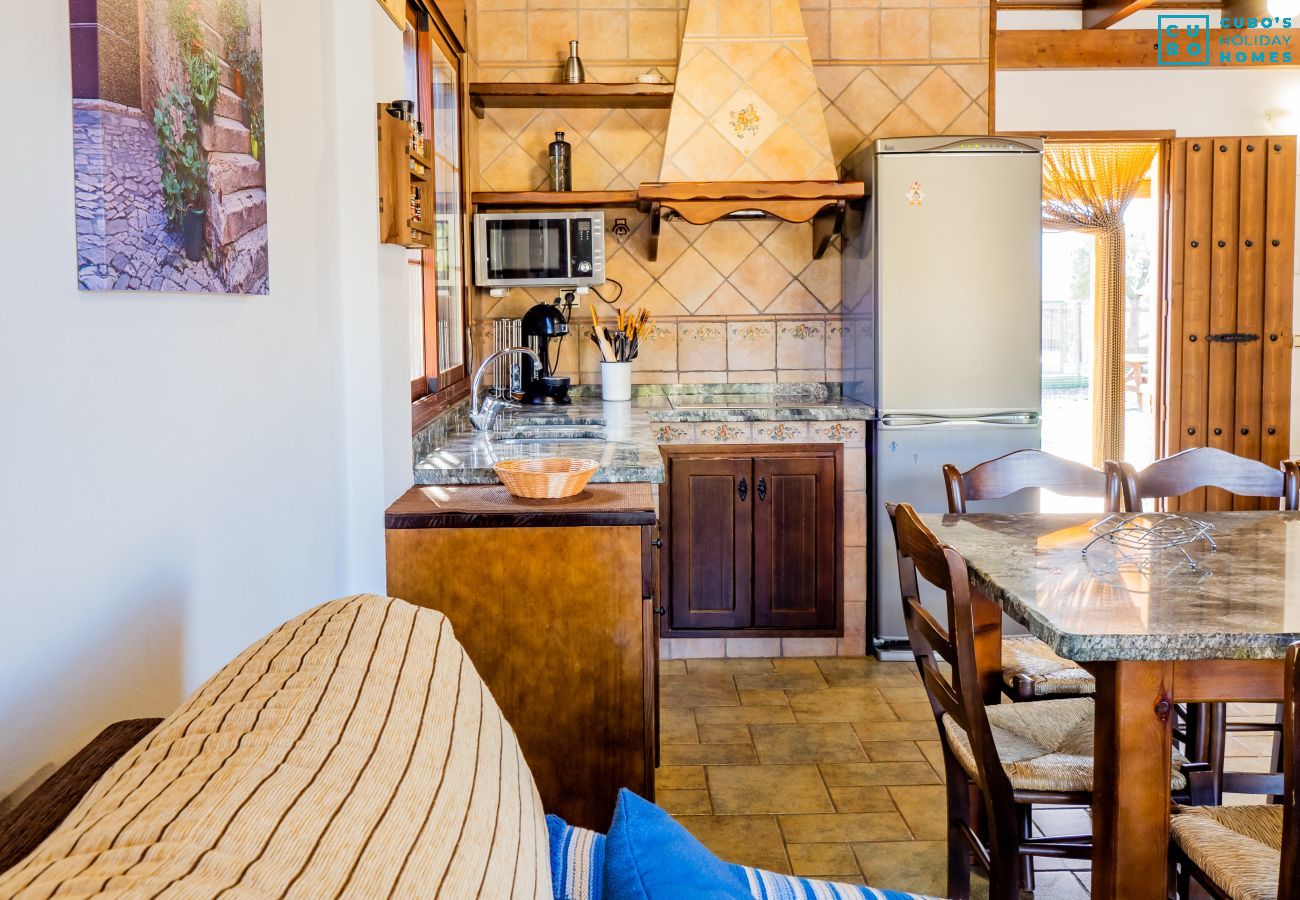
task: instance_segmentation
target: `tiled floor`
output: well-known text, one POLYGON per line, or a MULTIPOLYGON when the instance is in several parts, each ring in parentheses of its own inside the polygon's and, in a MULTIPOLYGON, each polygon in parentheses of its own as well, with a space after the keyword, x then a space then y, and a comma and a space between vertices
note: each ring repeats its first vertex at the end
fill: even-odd
MULTIPOLYGON (((858 658, 817 659, 702 659, 663 661, 661 670, 662 758, 657 781, 657 801, 716 853, 728 860, 784 872, 942 896, 946 879, 946 809, 939 744, 933 717, 913 665, 858 658)), ((1088 897, 1088 864, 1040 860, 1036 898, 1075 900, 1088 897)), ((1270 738, 1264 734, 1230 738, 1233 769, 1256 770, 1265 765, 1270 738)), ((1048 833, 1078 833, 1090 829, 1085 810, 1044 810, 1035 812, 1036 826, 1048 833)), ((1268 710, 1234 707, 1233 714, 1265 714, 1268 710)), ((973 878, 974 896, 985 896, 984 881, 973 878)))

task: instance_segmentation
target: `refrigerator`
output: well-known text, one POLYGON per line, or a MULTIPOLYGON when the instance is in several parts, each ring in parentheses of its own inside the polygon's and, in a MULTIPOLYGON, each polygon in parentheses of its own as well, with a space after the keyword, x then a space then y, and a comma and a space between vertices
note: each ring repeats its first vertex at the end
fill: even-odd
MULTIPOLYGON (((1041 426, 1041 140, 1020 138, 937 136, 880 140, 845 162, 845 177, 867 183, 866 203, 849 213, 842 245, 843 358, 845 394, 876 408, 870 459, 868 644, 881 659, 910 659, 900 597, 895 547, 884 503, 909 502, 921 512, 947 512, 941 467, 948 462, 962 469, 1015 450, 1039 447, 1041 426)), ((1037 508, 1036 491, 980 505, 981 511, 1023 511, 1037 508)), ((922 602, 942 615, 943 595, 931 590, 922 602)))

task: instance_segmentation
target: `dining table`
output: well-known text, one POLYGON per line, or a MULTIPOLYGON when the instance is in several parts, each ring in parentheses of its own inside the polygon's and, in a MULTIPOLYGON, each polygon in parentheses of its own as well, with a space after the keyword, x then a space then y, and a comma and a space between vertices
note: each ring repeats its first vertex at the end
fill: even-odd
POLYGON ((1098 536, 1104 516, 1079 513, 983 513, 921 516, 939 539, 966 558, 976 611, 976 659, 999 664, 1003 614, 1095 676, 1092 897, 1122 900, 1165 899, 1170 808, 1171 748, 1175 703, 1280 702, 1283 697, 1283 661, 1288 645, 1300 639, 1300 512, 1238 511, 1188 514, 1210 527, 1203 536, 1179 547, 1122 547, 1098 536))

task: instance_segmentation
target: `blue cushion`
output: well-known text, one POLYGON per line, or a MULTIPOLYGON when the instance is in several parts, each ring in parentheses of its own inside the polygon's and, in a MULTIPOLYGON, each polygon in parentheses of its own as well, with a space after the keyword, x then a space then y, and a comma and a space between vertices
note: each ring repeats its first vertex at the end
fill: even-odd
POLYGON ((607 842, 604 887, 606 900, 711 900, 719 898, 748 898, 752 896, 740 871, 721 861, 662 809, 625 789, 620 791, 607 842))
POLYGON ((601 900, 606 837, 599 833, 569 825, 557 816, 548 815, 546 819, 549 837, 553 895, 554 900, 601 900))
POLYGON ((620 793, 605 849, 604 897, 608 900, 718 900, 729 898, 740 900, 921 900, 917 895, 799 878, 722 862, 664 810, 624 789, 620 793))

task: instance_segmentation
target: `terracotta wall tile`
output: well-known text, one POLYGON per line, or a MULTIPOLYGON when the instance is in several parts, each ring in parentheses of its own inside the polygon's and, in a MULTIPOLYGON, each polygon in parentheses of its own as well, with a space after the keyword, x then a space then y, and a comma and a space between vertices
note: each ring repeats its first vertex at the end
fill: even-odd
MULTIPOLYGON (((784 165, 807 154, 808 138, 824 124, 837 163, 876 138, 903 134, 977 132, 987 130, 987 0, 799 0, 811 58, 835 63, 814 66, 823 114, 819 119, 816 101, 800 104, 778 70, 801 66, 797 55, 775 59, 754 45, 728 51, 728 64, 708 53, 695 62, 703 77, 694 99, 705 108, 673 122, 688 150, 679 178, 723 155, 739 177, 764 177, 763 166, 784 165), (789 130, 766 152, 748 158, 705 120, 743 84, 776 86, 762 92, 763 102, 787 118, 789 130)), ((842 349, 838 247, 833 246, 822 260, 811 261, 809 228, 766 221, 717 223, 706 227, 664 223, 658 261, 646 260, 647 216, 631 210, 609 210, 606 216, 627 218, 633 233, 620 244, 608 243, 607 273, 624 285, 622 305, 643 304, 668 332, 649 343, 637 376, 640 382, 702 381, 765 382, 841 378, 842 349), (801 322, 822 330, 818 351, 792 337, 801 322), (737 331, 757 326, 770 332, 758 340, 739 340, 737 331)), ((570 39, 578 37, 591 81, 631 80, 651 66, 677 81, 677 58, 686 0, 478 0, 473 67, 477 81, 549 81, 556 78, 570 39)), ((503 190, 544 187, 546 146, 563 129, 574 147, 575 187, 595 189, 629 188, 660 177, 669 118, 667 110, 556 110, 492 109, 485 119, 469 121, 477 173, 472 188, 503 190)), ((763 22, 783 28, 795 13, 794 0, 689 0, 690 16, 741 34, 763 22)), ((475 297, 476 316, 519 315, 542 296, 518 290, 505 298, 475 297)), ((561 363, 585 381, 598 381, 598 355, 577 327, 579 338, 561 363)))

